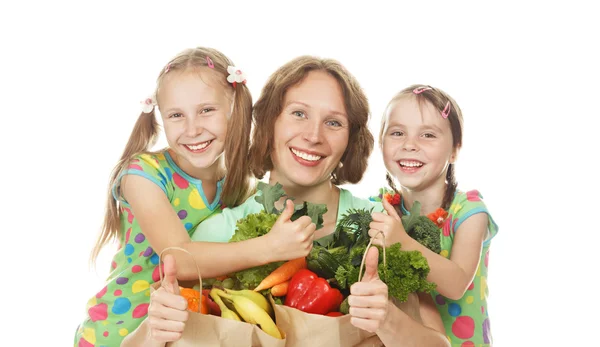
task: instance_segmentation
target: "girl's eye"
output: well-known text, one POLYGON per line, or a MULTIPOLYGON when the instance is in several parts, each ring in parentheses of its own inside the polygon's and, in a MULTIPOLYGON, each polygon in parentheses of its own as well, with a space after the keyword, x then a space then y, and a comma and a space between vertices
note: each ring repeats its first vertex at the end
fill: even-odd
POLYGON ((175 113, 173 114, 172 114, 168 117, 171 118, 179 118, 184 116, 180 113, 175 113))
POLYGON ((202 109, 200 113, 203 114, 210 113, 208 112, 214 111, 214 108, 206 108, 202 109))
POLYGON ((392 136, 401 136, 404 134, 400 131, 395 131, 390 134, 392 136))
POLYGON ((305 118, 306 117, 304 113, 305 112, 299 111, 293 111, 292 114, 297 117, 305 118))
POLYGON ((434 134, 430 133, 425 133, 423 136, 426 138, 435 138, 436 136, 434 134))

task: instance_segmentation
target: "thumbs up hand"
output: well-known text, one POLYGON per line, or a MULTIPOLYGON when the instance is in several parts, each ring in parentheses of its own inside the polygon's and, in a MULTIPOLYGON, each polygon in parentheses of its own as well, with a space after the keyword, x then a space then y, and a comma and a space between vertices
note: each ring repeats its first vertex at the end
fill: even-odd
POLYGON ((290 221, 294 211, 294 204, 291 200, 287 200, 285 208, 273 226, 269 233, 264 236, 269 248, 272 252, 270 262, 287 260, 299 258, 307 256, 312 248, 314 236, 316 230, 316 226, 308 216, 303 216, 294 221, 290 221))
POLYGON ((163 258, 164 270, 164 277, 160 288, 152 293, 148 310, 148 322, 150 329, 150 334, 153 340, 159 342, 170 342, 175 341, 181 338, 188 317, 187 306, 187 302, 179 293, 179 287, 176 274, 177 275, 175 259, 172 255, 167 255, 163 258))
POLYGON ((386 284, 380 280, 378 273, 378 248, 372 247, 366 251, 368 252, 365 262, 365 274, 361 281, 356 283, 351 286, 348 301, 350 307, 351 323, 356 327, 371 332, 377 332, 384 322, 387 316, 388 310, 388 289, 386 284))

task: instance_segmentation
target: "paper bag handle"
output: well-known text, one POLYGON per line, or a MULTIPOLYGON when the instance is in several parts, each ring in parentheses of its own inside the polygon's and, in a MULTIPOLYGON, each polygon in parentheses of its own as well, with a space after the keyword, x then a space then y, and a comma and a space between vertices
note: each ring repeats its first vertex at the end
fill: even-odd
MULTIPOLYGON (((173 247, 168 247, 162 250, 159 255, 159 275, 161 283, 161 288, 163 284, 162 282, 163 280, 163 274, 161 265, 162 265, 163 254, 168 251, 173 250, 177 250, 186 253, 191 256, 193 260, 196 267, 199 280, 200 288, 200 297, 198 298, 201 302, 202 298, 202 286, 203 286, 201 273, 198 264, 193 256, 189 251, 185 249, 180 247, 172 246, 173 247)), ((201 308, 202 304, 198 305, 198 313, 201 313, 201 308)))
MULTIPOLYGON (((368 244, 364 253, 363 256, 359 270, 358 281, 359 282, 361 281, 363 273, 364 263, 365 263, 367 254, 370 248, 375 237, 372 237, 370 240, 369 244, 368 244)), ((383 251, 383 259, 384 267, 387 267, 386 263, 386 259, 385 234, 381 231, 379 231, 378 234, 381 234, 383 238, 383 244, 384 246, 382 247, 383 251)))

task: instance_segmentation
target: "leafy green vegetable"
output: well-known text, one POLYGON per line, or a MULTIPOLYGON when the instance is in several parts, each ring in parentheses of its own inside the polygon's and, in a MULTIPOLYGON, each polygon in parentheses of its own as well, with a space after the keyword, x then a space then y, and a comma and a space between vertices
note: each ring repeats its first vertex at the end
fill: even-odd
POLYGON ((432 251, 438 254, 441 252, 441 236, 439 227, 432 221, 428 217, 420 215, 421 205, 417 200, 411 209, 410 214, 401 217, 402 223, 408 235, 432 251))
MULTIPOLYGON (((235 232, 229 242, 238 242, 262 236, 266 234, 270 231, 283 209, 280 210, 275 207, 275 203, 285 197, 285 201, 294 199, 287 197, 281 184, 277 183, 272 186, 263 182, 258 182, 257 189, 262 193, 255 197, 255 200, 262 205, 264 210, 257 213, 250 214, 243 218, 237 221, 235 232)), ((253 289, 266 277, 284 262, 277 262, 236 272, 232 276, 239 282, 235 285, 238 288, 253 289)), ((322 204, 315 204, 308 202, 295 205, 295 212, 290 219, 295 220, 305 215, 309 216, 316 225, 318 229, 322 227, 323 221, 323 215, 327 210, 326 205, 322 204)))

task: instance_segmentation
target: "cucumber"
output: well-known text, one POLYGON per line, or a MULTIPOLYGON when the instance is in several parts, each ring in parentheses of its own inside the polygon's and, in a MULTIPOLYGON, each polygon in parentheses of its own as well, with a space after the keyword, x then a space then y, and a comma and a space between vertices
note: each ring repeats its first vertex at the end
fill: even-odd
POLYGON ((314 246, 307 257, 307 268, 316 273, 320 277, 327 279, 334 278, 337 270, 340 264, 333 255, 324 248, 320 246, 314 246))

